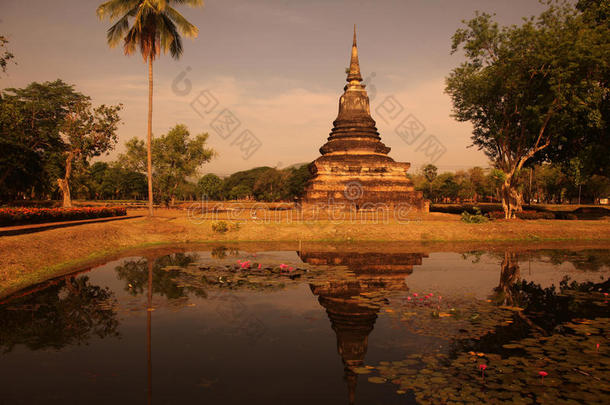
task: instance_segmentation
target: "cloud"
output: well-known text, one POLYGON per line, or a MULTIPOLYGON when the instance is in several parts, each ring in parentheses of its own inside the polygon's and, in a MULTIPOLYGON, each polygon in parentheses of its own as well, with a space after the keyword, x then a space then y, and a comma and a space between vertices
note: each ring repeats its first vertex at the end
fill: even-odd
MULTIPOLYGON (((261 165, 284 166, 297 162, 311 161, 319 156, 319 147, 323 145, 332 127, 332 123, 336 116, 341 89, 305 89, 300 82, 273 78, 266 80, 244 80, 228 75, 203 78, 197 78, 195 74, 186 76, 191 83, 191 89, 188 94, 176 93, 172 88, 175 77, 165 76, 157 80, 154 95, 154 134, 162 134, 177 123, 184 123, 195 133, 206 132, 210 133, 209 144, 219 152, 219 158, 206 166, 206 171, 213 171, 224 174, 261 165), (224 139, 217 134, 210 124, 221 109, 229 109, 241 124, 232 137, 224 139), (250 130, 262 143, 261 147, 249 160, 243 160, 237 147, 231 144, 233 136, 245 129, 250 130), (190 103, 203 90, 209 90, 218 101, 218 106, 211 114, 201 117, 193 109, 190 103)), ((475 164, 486 165, 486 159, 482 153, 468 148, 471 128, 469 124, 459 123, 450 117, 451 107, 449 97, 443 93, 444 78, 420 82, 414 86, 404 86, 391 93, 378 91, 371 105, 371 112, 377 123, 384 143, 392 148, 391 156, 398 161, 410 161, 415 168, 427 162, 424 152, 414 150, 417 145, 406 145, 394 130, 401 118, 387 124, 377 116, 375 109, 387 96, 392 95, 404 108, 404 114, 412 114, 425 125, 427 134, 434 134, 448 150, 436 163, 440 168, 455 169, 466 160, 475 164)), ((121 151, 123 142, 133 136, 145 137, 146 131, 147 95, 146 80, 138 76, 126 76, 82 83, 92 93, 102 92, 110 86, 113 94, 119 94, 126 107, 122 117, 125 123, 120 130, 121 144, 112 156, 121 151)), ((379 77, 380 84, 372 83, 379 89, 385 90, 385 78, 379 77)), ((186 89, 182 83, 180 89, 186 89)))

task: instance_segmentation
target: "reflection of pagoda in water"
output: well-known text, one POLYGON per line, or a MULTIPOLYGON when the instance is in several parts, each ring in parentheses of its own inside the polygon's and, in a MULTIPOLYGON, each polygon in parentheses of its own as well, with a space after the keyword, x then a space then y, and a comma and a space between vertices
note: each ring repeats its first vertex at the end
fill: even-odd
POLYGON ((349 403, 354 404, 358 376, 352 369, 363 366, 368 346, 368 337, 374 327, 379 309, 363 305, 362 301, 355 298, 361 294, 375 292, 406 291, 408 287, 405 282, 405 277, 413 272, 413 265, 421 265, 424 254, 418 253, 388 253, 368 252, 298 251, 299 256, 304 262, 314 265, 329 265, 346 266, 354 275, 346 279, 332 280, 322 284, 310 285, 313 294, 318 296, 319 303, 325 308, 337 338, 337 349, 345 367, 345 379, 348 387, 349 403))
POLYGON ((422 258, 428 256, 421 253, 399 253, 359 252, 314 251, 313 251, 300 251, 299 256, 304 262, 314 265, 330 265, 345 266, 357 275, 362 274, 367 274, 371 275, 382 274, 386 275, 390 273, 394 274, 399 273, 404 277, 405 274, 411 274, 413 270, 413 266, 422 264, 422 258))

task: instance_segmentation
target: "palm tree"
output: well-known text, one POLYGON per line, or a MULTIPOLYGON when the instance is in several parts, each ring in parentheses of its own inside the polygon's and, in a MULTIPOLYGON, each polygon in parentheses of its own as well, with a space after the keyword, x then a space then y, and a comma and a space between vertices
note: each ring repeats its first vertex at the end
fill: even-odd
POLYGON ((117 21, 107 30, 107 40, 110 47, 115 47, 122 39, 125 55, 132 55, 139 50, 145 62, 148 62, 148 74, 149 90, 147 146, 147 168, 148 182, 149 214, 153 216, 152 163, 151 149, 152 133, 153 70, 153 62, 163 49, 164 54, 168 51, 174 59, 178 59, 183 53, 181 34, 185 37, 195 38, 198 34, 198 28, 186 20, 172 5, 185 5, 196 7, 203 5, 203 0, 109 0, 100 5, 96 10, 97 16, 101 19, 107 18, 111 21, 117 21))

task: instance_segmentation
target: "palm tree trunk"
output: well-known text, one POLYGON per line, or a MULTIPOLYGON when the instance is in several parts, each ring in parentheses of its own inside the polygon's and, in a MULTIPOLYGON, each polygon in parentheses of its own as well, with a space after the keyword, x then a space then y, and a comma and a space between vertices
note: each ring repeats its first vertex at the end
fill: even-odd
POLYGON ((149 67, 148 71, 149 91, 148 120, 147 143, 147 169, 148 185, 149 215, 153 217, 153 196, 152 173, 152 121, 153 97, 153 58, 149 55, 149 67))

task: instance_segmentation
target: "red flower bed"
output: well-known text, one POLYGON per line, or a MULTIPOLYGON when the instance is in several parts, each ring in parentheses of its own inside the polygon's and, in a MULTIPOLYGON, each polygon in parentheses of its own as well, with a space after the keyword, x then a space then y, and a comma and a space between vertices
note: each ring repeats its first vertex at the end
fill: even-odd
POLYGON ((35 208, 21 207, 19 208, 0 208, 0 226, 20 225, 38 223, 67 221, 78 220, 126 215, 126 209, 122 207, 92 207, 70 208, 35 208))

